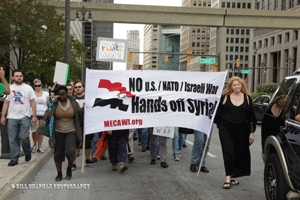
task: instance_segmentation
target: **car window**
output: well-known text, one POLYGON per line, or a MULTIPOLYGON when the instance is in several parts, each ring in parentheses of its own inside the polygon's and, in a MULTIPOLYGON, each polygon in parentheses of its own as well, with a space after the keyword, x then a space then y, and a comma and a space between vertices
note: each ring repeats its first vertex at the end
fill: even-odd
POLYGON ((270 101, 270 97, 266 97, 263 99, 263 103, 269 103, 270 101))
POLYGON ((263 97, 259 97, 257 98, 252 102, 259 104, 262 104, 264 98, 263 97))

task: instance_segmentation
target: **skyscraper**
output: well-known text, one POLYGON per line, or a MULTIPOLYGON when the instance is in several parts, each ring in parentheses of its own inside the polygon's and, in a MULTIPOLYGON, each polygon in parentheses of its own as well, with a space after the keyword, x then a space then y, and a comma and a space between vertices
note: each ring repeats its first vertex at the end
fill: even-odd
POLYGON ((133 61, 130 61, 129 56, 129 52, 139 52, 140 47, 140 43, 139 32, 138 30, 129 30, 128 29, 127 34, 128 54, 126 62, 126 69, 129 70, 133 68, 131 67, 135 64, 139 64, 139 54, 137 53, 133 53, 133 61))

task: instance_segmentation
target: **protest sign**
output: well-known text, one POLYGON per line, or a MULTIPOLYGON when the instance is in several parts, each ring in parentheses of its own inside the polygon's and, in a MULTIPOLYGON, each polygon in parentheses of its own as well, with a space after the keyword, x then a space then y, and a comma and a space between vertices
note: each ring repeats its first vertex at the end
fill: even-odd
POLYGON ((137 70, 119 71, 91 70, 87 69, 86 87, 85 122, 85 134, 89 134, 102 131, 110 130, 129 129, 151 127, 161 127, 165 126, 190 128, 196 130, 209 134, 211 127, 222 92, 227 72, 196 72, 137 70))
POLYGON ((153 131, 153 135, 156 135, 170 138, 174 138, 175 128, 176 127, 154 127, 153 131))
POLYGON ((106 38, 98 37, 97 45, 97 49, 96 60, 98 61, 117 62, 126 62, 127 54, 127 40, 122 39, 118 39, 106 38))
POLYGON ((4 94, 5 90, 6 90, 6 86, 1 83, 0 84, 0 95, 4 94))
POLYGON ((53 79, 54 84, 56 82, 61 85, 66 85, 67 83, 68 73, 69 69, 69 65, 65 63, 59 62, 57 60, 56 64, 54 76, 54 81, 53 79))

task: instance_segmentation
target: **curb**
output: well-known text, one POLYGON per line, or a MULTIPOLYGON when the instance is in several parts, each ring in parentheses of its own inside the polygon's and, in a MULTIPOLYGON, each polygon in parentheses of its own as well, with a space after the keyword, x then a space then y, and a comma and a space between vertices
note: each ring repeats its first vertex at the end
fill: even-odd
POLYGON ((7 199, 18 199, 18 198, 24 190, 20 189, 12 189, 11 186, 13 184, 26 184, 28 185, 35 177, 39 172, 42 167, 47 163, 52 156, 53 155, 53 151, 51 148, 47 147, 42 155, 38 157, 28 164, 28 166, 23 170, 14 178, 4 186, 2 190, 0 192, 0 199, 6 200, 7 199))

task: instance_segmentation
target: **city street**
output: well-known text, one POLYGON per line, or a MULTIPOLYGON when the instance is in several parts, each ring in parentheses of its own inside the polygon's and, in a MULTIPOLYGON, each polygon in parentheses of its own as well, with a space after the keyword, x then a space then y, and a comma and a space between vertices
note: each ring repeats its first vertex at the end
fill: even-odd
POLYGON ((190 171, 190 160, 192 147, 193 135, 188 135, 188 147, 183 149, 182 156, 180 161, 174 161, 172 154, 172 140, 168 139, 168 157, 167 162, 170 166, 166 169, 161 168, 159 162, 155 165, 150 165, 150 160, 149 151, 145 152, 141 152, 141 148, 136 140, 134 143, 135 159, 132 164, 128 163, 129 169, 122 175, 119 171, 115 172, 111 171, 111 166, 108 160, 104 161, 99 161, 91 167, 86 167, 83 175, 81 172, 81 155, 77 161, 77 170, 73 172, 73 178, 69 181, 65 179, 66 166, 67 162, 63 163, 63 181, 57 182, 54 180, 57 175, 53 159, 52 157, 32 182, 32 184, 89 184, 89 188, 85 189, 26 189, 19 198, 23 200, 42 199, 99 199, 103 200, 118 199, 201 199, 205 200, 234 199, 248 199, 261 200, 265 199, 263 185, 263 162, 261 157, 260 134, 260 124, 257 127, 255 142, 251 147, 252 169, 251 176, 236 179, 241 183, 237 186, 233 186, 228 190, 223 189, 222 186, 225 181, 225 174, 221 149, 217 129, 215 128, 213 133, 206 167, 211 171, 206 174, 201 172, 199 177, 190 171))

